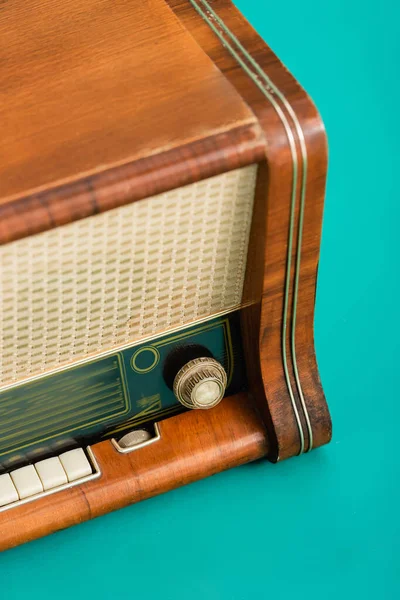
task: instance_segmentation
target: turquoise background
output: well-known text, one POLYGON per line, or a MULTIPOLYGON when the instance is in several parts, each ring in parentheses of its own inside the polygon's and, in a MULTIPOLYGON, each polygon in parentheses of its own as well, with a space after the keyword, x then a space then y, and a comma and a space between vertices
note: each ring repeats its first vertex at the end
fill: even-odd
POLYGON ((329 447, 277 466, 262 462, 231 471, 0 555, 0 596, 6 600, 29 598, 159 598, 163 600, 238 600, 254 598, 333 598, 396 599, 400 598, 399 497, 400 475, 398 452, 400 405, 395 390, 399 351, 399 196, 397 188, 399 157, 399 14, 394 0, 296 1, 236 0, 240 8, 315 99, 325 121, 330 141, 330 166, 326 204, 316 316, 316 343, 321 374, 334 422, 334 440, 329 447))

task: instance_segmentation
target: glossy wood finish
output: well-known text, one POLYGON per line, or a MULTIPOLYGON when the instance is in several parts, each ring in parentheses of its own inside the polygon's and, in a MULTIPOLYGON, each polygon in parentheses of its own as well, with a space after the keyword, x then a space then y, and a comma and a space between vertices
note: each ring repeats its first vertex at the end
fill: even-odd
POLYGON ((118 167, 91 175, 74 182, 45 190, 0 205, 0 245, 28 236, 32 235, 126 204, 215 175, 256 162, 264 157, 265 151, 264 139, 258 124, 249 124, 158 154, 118 167))
MULTIPOLYGON (((307 429, 294 373, 294 362, 296 358, 300 382, 312 428, 314 448, 328 442, 331 436, 331 422, 319 377, 313 341, 313 328, 315 295, 327 162, 326 136, 321 118, 309 97, 229 0, 214 0, 212 7, 228 28, 283 94, 298 120, 306 146, 308 162, 307 168, 302 156, 299 134, 295 120, 286 105, 268 85, 263 86, 275 102, 275 107, 241 65, 240 60, 249 68, 254 70, 241 49, 237 47, 202 1, 167 0, 183 23, 252 109, 264 131, 266 142, 266 168, 262 170, 259 181, 248 264, 246 298, 253 305, 244 312, 244 332, 247 338, 248 364, 252 375, 254 395, 270 429, 272 460, 279 460, 298 454, 300 450, 299 430, 292 406, 284 370, 283 342, 286 346, 290 382, 303 429, 307 429), (304 216, 303 240, 301 245, 296 328, 296 357, 289 342, 294 313, 293 300, 300 209, 301 177, 298 178, 294 219, 294 234, 291 261, 287 333, 282 343, 285 284, 291 203, 291 192, 294 170, 289 137, 282 114, 295 141, 300 173, 306 172, 306 198, 304 216), (201 8, 223 39, 219 38, 217 34, 195 9, 193 3, 201 8), (239 59, 230 53, 227 44, 234 48, 239 59)), ((306 431, 304 449, 309 449, 309 439, 306 431)), ((263 83, 258 73, 257 81, 263 83)))
MULTIPOLYGON (((266 455, 274 461, 299 454, 300 439, 284 370, 283 343, 287 349, 289 379, 302 425, 306 425, 294 372, 294 355, 290 340, 294 311, 293 306, 302 174, 306 172, 298 132, 286 106, 278 99, 279 112, 230 52, 226 44, 187 0, 152 0, 148 2, 119 2, 117 14, 122 21, 150 8, 155 8, 155 31, 148 15, 136 22, 149 25, 134 52, 148 51, 147 39, 153 40, 164 31, 157 58, 162 66, 164 47, 171 45, 176 55, 167 54, 166 67, 176 74, 161 87, 175 116, 170 119, 170 109, 164 114, 149 92, 158 84, 150 65, 150 87, 142 79, 151 118, 142 113, 145 123, 137 125, 127 106, 129 129, 139 127, 138 146, 133 135, 127 147, 125 135, 113 137, 114 126, 104 110, 97 113, 96 135, 104 123, 113 145, 111 160, 100 159, 105 148, 96 148, 78 162, 67 152, 60 163, 58 153, 49 161, 58 174, 49 182, 27 178, 27 185, 16 192, 14 176, 0 206, 0 243, 4 243, 213 175, 257 161, 260 165, 247 271, 243 323, 252 395, 229 398, 214 410, 189 412, 162 423, 162 441, 125 457, 117 454, 108 441, 93 448, 104 473, 100 480, 0 514, 0 548, 7 548, 216 472, 266 455), (291 192, 294 170, 288 133, 281 119, 284 113, 299 161, 299 174, 294 209, 294 233, 289 278, 288 327, 283 340, 284 299, 291 204, 291 192), (206 88, 193 96, 177 78, 193 68, 205 76, 206 88), (155 113, 163 121, 164 142, 153 126, 155 113), (185 97, 189 93, 188 107, 199 107, 199 114, 188 114, 185 97), (67 165, 72 171, 65 176, 67 165)), ((212 7, 287 98, 299 121, 308 153, 307 188, 301 254, 295 348, 300 381, 312 427, 315 447, 329 441, 331 432, 330 420, 318 374, 313 341, 313 318, 326 169, 326 140, 322 122, 310 99, 281 63, 228 0, 214 0, 212 7)), ((105 39, 106 2, 91 0, 82 11, 93 16, 99 11, 99 30, 104 37, 88 36, 91 55, 105 39)), ((77 25, 92 28, 91 20, 76 9, 77 2, 71 0, 65 5, 51 4, 61 14, 67 8, 76 15, 77 25)), ((116 47, 121 54, 133 49, 115 29, 116 40, 111 43, 118 64, 116 47)), ((122 103, 129 105, 130 95, 120 80, 122 103)), ((91 124, 90 104, 84 104, 82 120, 91 124)), ((66 39, 72 41, 71 15, 67 20, 66 39)), ((4 27, 7 8, 0 15, 0 32, 4 27)), ((46 53, 46 69, 51 73, 52 57, 46 53)), ((20 160, 18 152, 6 167, 14 174, 12 162, 20 160)), ((41 1, 43 11, 49 10, 50 2, 41 1)), ((102 131, 95 143, 105 145, 102 131)), ((222 38, 227 34, 212 20, 222 38)), ((69 44, 70 59, 78 59, 69 44)), ((62 44, 56 54, 62 62, 62 44)), ((309 437, 305 435, 305 451, 309 446, 309 437)), ((113 72, 104 66, 106 78, 113 72)), ((78 49, 85 36, 79 35, 78 49)), ((113 21, 116 15, 110 10, 109 17, 113 21)), ((22 69, 24 56, 18 54, 22 69)))
POLYGON ((212 411, 191 411, 169 419, 160 423, 161 440, 125 455, 119 454, 109 440, 91 447, 103 473, 100 478, 81 486, 77 486, 0 514, 0 551, 82 522, 218 472, 265 456, 268 450, 265 429, 252 404, 245 395, 239 395, 225 400, 212 411))
POLYGON ((113 5, 103 0, 89 0, 83 4, 77 0, 58 2, 40 0, 33 11, 28 4, 5 2, 0 6, 0 120, 2 127, 0 142, 0 204, 7 204, 14 199, 25 197, 151 156, 203 140, 241 126, 256 124, 256 119, 242 99, 195 42, 164 2, 159 0, 143 2, 124 0, 113 5))

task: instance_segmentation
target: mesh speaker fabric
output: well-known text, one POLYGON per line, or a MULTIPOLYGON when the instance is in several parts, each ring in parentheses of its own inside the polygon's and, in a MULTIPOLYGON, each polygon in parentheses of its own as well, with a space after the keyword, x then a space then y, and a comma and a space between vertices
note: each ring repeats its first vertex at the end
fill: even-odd
POLYGON ((0 387, 112 349, 239 306, 242 297, 257 167, 253 165, 227 173, 8 244, 0 248, 0 387))

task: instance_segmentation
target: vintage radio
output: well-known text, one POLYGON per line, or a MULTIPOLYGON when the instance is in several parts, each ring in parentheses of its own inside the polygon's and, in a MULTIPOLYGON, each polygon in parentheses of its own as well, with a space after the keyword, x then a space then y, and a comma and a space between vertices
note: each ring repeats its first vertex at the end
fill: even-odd
POLYGON ((68 2, 37 0, 34 11, 21 1, 0 5, 0 120, 2 124, 0 147, 0 342, 0 549, 8 548, 217 472, 264 456, 274 461, 305 453, 331 439, 330 420, 317 370, 313 341, 313 316, 326 169, 326 139, 322 122, 310 99, 229 0, 146 0, 68 2))

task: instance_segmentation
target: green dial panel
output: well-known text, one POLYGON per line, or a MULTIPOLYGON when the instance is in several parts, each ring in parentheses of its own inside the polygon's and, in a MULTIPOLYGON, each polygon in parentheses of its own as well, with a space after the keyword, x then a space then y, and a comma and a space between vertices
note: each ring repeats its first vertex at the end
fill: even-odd
POLYGON ((186 349, 201 348, 224 366, 228 376, 227 394, 232 394, 245 387, 245 375, 240 334, 239 313, 235 312, 138 344, 112 352, 0 391, 0 464, 4 469, 29 460, 59 452, 77 443, 85 444, 120 435, 127 430, 169 417, 185 410, 175 397, 165 375, 165 365, 171 353, 179 351, 185 357, 186 349))

